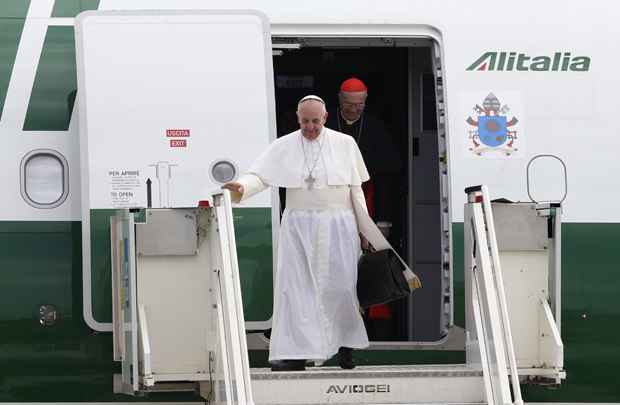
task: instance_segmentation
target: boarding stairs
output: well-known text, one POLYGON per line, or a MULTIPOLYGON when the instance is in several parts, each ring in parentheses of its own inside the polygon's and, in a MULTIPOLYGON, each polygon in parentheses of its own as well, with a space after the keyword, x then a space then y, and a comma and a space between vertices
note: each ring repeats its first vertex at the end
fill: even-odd
MULTIPOLYGON (((155 353, 164 341, 150 330, 166 335, 157 322, 168 326, 169 318, 158 319, 148 307, 153 304, 136 299, 140 291, 117 293, 117 300, 130 294, 136 305, 124 307, 124 311, 135 311, 119 323, 115 336, 125 336, 119 341, 115 340, 119 360, 123 362, 123 374, 119 376, 116 391, 132 394, 140 392, 197 389, 209 403, 218 404, 438 404, 523 404, 519 381, 525 376, 517 366, 503 282, 491 203, 486 186, 467 188, 468 202, 465 206, 465 260, 466 316, 468 320, 465 333, 466 364, 448 365, 407 365, 359 366, 351 371, 333 367, 310 367, 306 371, 290 372, 273 372, 267 368, 250 369, 245 331, 230 198, 227 190, 212 195, 213 207, 199 209, 196 213, 199 234, 203 239, 201 249, 209 258, 197 256, 198 263, 208 267, 208 303, 198 318, 205 320, 206 330, 203 341, 197 349, 177 341, 176 350, 186 349, 205 359, 202 369, 164 372, 161 368, 170 367, 155 353)), ((155 220, 138 235, 131 234, 134 225, 130 215, 125 212, 113 225, 132 240, 145 244, 144 238, 157 233, 155 220)), ((165 222, 167 233, 174 233, 171 224, 165 222)), ((128 271, 140 278, 140 268, 128 271)), ((138 267, 152 264, 137 260, 138 267)), ((181 329, 172 338, 184 334, 181 329)), ((152 275, 153 267, 145 272, 152 275)), ((195 326, 188 333, 195 333, 195 326)))
POLYGON ((468 283, 468 309, 473 315, 475 327, 467 332, 468 363, 464 364, 444 365, 359 366, 353 370, 344 370, 334 367, 318 367, 299 372, 275 373, 267 369, 252 369, 251 373, 253 397, 256 404, 427 404, 431 403, 442 404, 452 403, 467 404, 522 404, 522 399, 504 292, 490 201, 486 187, 481 186, 468 189, 469 203, 465 206, 466 230, 472 236, 466 239, 465 271, 469 272, 468 283))

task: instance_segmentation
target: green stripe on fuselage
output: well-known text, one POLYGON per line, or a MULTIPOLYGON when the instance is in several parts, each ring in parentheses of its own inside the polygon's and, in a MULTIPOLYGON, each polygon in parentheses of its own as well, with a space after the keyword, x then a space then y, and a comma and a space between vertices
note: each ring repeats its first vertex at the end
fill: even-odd
POLYGON ((23 0, 3 0, 0 6, 0 120, 2 117, 2 112, 17 52, 19 42, 28 8, 30 2, 23 0))
POLYGON ((74 17, 82 11, 87 10, 94 10, 98 9, 99 0, 55 0, 54 8, 52 13, 52 17, 74 17))
MULTIPOLYGON (((112 360, 112 340, 110 334, 93 334, 82 322, 81 243, 81 227, 79 222, 0 222, 0 271, 2 275, 0 286, 0 302, 5 309, 0 312, 0 358, 7 367, 0 367, 0 402, 127 401, 127 396, 112 395, 112 375, 120 369, 112 360), (38 323, 37 312, 38 304, 56 304, 62 309, 61 320, 56 327, 43 328, 38 323)), ((569 377, 557 391, 538 387, 524 387, 524 401, 603 402, 620 402, 619 379, 615 370, 620 361, 619 327, 620 309, 616 297, 620 287, 620 277, 618 273, 620 224, 563 224, 563 322, 562 335, 565 346, 565 367, 569 377)), ((412 361, 449 363, 464 360, 463 352, 444 352, 440 353, 408 351, 387 352, 381 351, 360 351, 355 353, 359 364, 407 363, 412 361)), ((453 225, 455 276, 455 318, 458 325, 463 325, 463 268, 462 263, 463 223, 453 225)), ((246 242, 240 241, 265 227, 263 243, 248 245, 251 252, 264 244, 270 248, 270 218, 267 210, 251 231, 237 232, 239 253, 246 242)), ((251 352, 253 365, 265 364, 266 352, 251 352)), ((169 394, 164 400, 180 400, 188 397, 183 394, 169 394)), ((264 295, 271 294, 271 285, 264 288, 264 295)), ((272 261, 269 254, 261 268, 272 261)))
MULTIPOLYGON (((618 246, 620 239, 620 224, 564 223, 562 228, 562 338, 564 345, 564 367, 567 372, 567 378, 558 390, 529 386, 524 388, 524 401, 583 402, 620 402, 620 378, 615 370, 620 362, 620 327, 618 323, 620 316, 620 305, 617 297, 620 290, 620 250, 618 246)), ((464 325, 463 309, 463 223, 453 225, 455 304, 455 324, 464 325)))
POLYGON ((75 99, 77 86, 74 37, 74 27, 54 26, 48 28, 32 91, 23 129, 27 131, 34 130, 59 131, 68 129, 75 99))

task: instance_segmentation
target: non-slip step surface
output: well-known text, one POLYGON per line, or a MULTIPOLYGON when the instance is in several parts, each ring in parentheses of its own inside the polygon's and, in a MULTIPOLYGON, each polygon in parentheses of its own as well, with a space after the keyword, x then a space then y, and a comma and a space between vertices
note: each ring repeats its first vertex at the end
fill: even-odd
POLYGON ((323 379, 336 378, 340 379, 347 378, 393 378, 440 377, 482 377, 482 371, 474 369, 464 364, 458 364, 454 365, 406 365, 358 366, 352 370, 344 370, 338 367, 307 367, 305 371, 292 371, 288 372, 284 371, 273 372, 268 368, 255 368, 251 369, 251 377, 253 380, 276 379, 323 379))

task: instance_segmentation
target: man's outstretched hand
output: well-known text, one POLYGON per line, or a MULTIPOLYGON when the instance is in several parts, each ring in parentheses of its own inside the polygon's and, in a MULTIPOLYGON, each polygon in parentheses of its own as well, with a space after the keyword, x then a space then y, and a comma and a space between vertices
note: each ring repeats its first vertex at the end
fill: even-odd
POLYGON ((223 185, 221 189, 227 189, 231 191, 231 197, 232 201, 237 203, 240 202, 242 196, 244 192, 244 186, 237 182, 230 182, 223 185))
POLYGON ((234 182, 230 182, 225 184, 222 186, 223 189, 227 189, 231 191, 232 192, 243 194, 243 187, 240 183, 234 182))

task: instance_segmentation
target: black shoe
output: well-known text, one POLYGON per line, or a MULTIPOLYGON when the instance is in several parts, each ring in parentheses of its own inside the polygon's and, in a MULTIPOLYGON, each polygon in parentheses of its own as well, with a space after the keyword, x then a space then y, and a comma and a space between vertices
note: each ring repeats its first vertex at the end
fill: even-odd
POLYGON ((277 363, 271 364, 271 370, 275 372, 276 371, 305 371, 305 364, 306 360, 301 360, 282 360, 277 363))
POLYGON ((338 353, 337 358, 339 366, 343 369, 352 369, 356 367, 354 363, 352 354, 354 349, 346 347, 340 347, 338 353))

